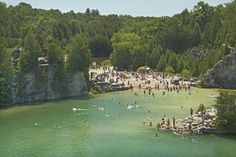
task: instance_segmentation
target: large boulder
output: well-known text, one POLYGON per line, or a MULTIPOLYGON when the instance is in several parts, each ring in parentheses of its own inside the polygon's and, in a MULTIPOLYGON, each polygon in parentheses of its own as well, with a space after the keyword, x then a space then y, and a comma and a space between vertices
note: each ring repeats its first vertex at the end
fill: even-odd
POLYGON ((204 77, 204 81, 203 83, 205 87, 222 88, 232 89, 236 89, 236 52, 234 48, 230 48, 230 54, 227 56, 222 60, 215 64, 215 66, 211 69, 208 70, 204 77))

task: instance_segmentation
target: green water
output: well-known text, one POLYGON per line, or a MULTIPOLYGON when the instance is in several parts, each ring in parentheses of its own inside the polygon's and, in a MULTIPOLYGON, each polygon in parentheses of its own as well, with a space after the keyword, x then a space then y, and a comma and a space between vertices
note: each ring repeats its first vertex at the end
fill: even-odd
POLYGON ((133 156, 140 157, 181 157, 185 156, 198 157, 219 157, 234 156, 236 152, 236 137, 220 137, 215 135, 195 136, 195 140, 191 137, 183 138, 172 133, 158 132, 158 138, 155 135, 157 131, 153 128, 149 126, 151 116, 154 124, 158 121, 160 122, 162 116, 165 115, 171 119, 174 115, 178 119, 188 115, 190 108, 196 109, 200 103, 211 105, 215 103, 216 91, 199 89, 197 91, 193 91, 190 97, 187 92, 175 93, 168 93, 163 97, 161 92, 155 92, 155 99, 148 95, 144 96, 143 91, 138 91, 139 95, 134 97, 134 92, 128 91, 101 95, 85 100, 69 100, 44 103, 40 105, 16 107, 4 110, 0 110, 0 157, 88 157, 129 157, 133 156), (142 107, 127 110, 127 104, 134 104, 135 100, 142 107), (86 111, 72 112, 72 107, 77 107, 87 109, 86 111), (98 111, 99 106, 106 108, 104 112, 98 111), (38 122, 39 126, 34 126, 34 122, 38 122), (147 113, 149 109, 152 113, 147 113), (109 118, 105 115, 109 113, 109 118), (142 124, 145 120, 146 124, 142 124))

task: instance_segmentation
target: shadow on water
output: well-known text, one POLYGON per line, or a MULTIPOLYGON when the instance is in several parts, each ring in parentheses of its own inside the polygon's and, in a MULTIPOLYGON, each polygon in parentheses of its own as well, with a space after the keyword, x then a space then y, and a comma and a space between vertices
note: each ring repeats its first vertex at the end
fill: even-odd
POLYGON ((218 137, 232 140, 236 141, 236 133, 228 133, 226 134, 219 134, 217 135, 218 137))
POLYGON ((8 105, 0 106, 0 110, 5 109, 9 109, 14 107, 23 106, 35 106, 42 105, 47 102, 59 102, 69 100, 89 100, 94 98, 97 96, 81 95, 83 96, 78 96, 64 97, 56 99, 47 100, 37 101, 27 102, 17 103, 13 103, 8 105))

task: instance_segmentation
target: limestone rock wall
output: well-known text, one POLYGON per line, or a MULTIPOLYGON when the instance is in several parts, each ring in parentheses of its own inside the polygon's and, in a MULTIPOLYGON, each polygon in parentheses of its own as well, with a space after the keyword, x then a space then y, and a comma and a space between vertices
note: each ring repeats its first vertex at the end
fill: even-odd
POLYGON ((225 59, 218 62, 212 69, 208 70, 204 77, 204 86, 208 87, 219 88, 236 89, 236 52, 234 48, 231 48, 231 52, 225 59))
POLYGON ((73 97, 78 96, 82 96, 87 94, 87 91, 86 80, 83 72, 77 72, 76 74, 70 75, 67 74, 63 80, 64 81, 60 81, 55 87, 55 81, 56 83, 57 79, 55 75, 57 70, 58 70, 58 66, 56 65, 51 65, 45 68, 39 69, 44 71, 47 75, 47 78, 43 81, 42 82, 38 80, 36 75, 31 73, 22 75, 21 76, 16 74, 13 79, 12 86, 12 95, 13 103, 22 103, 33 102, 44 101, 62 98, 73 97))

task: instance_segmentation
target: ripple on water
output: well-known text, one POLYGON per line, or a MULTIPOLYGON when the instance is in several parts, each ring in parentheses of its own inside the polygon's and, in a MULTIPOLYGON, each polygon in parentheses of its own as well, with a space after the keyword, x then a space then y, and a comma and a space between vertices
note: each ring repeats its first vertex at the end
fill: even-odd
POLYGON ((142 156, 155 157, 179 157, 187 156, 198 157, 207 156, 211 157, 220 156, 233 156, 235 153, 235 148, 236 142, 235 137, 220 137, 215 135, 207 136, 184 137, 176 135, 172 133, 160 132, 148 126, 151 119, 154 124, 160 121, 162 116, 165 115, 171 119, 172 117, 181 118, 189 114, 189 109, 193 108, 195 111, 200 103, 211 105, 215 104, 215 97, 218 93, 214 90, 198 89, 198 92, 193 91, 190 97, 187 92, 175 93, 167 93, 164 97, 161 92, 155 92, 155 97, 147 95, 144 96, 142 91, 137 90, 138 96, 134 96, 134 92, 129 91, 105 94, 97 96, 93 99, 81 100, 72 99, 63 101, 43 103, 44 104, 33 106, 22 106, 0 111, 0 156, 7 157, 22 156, 27 157, 76 156, 86 156, 91 157, 100 156, 107 157, 131 156, 144 157, 142 156), (135 105, 135 100, 137 105, 142 105, 139 107, 135 107, 131 109, 127 109, 127 105, 135 105), (85 109, 89 109, 76 112, 71 111, 73 107, 85 109), (99 106, 105 107, 103 112, 98 110, 99 106), (36 121, 39 125, 37 126, 33 125, 36 121))

